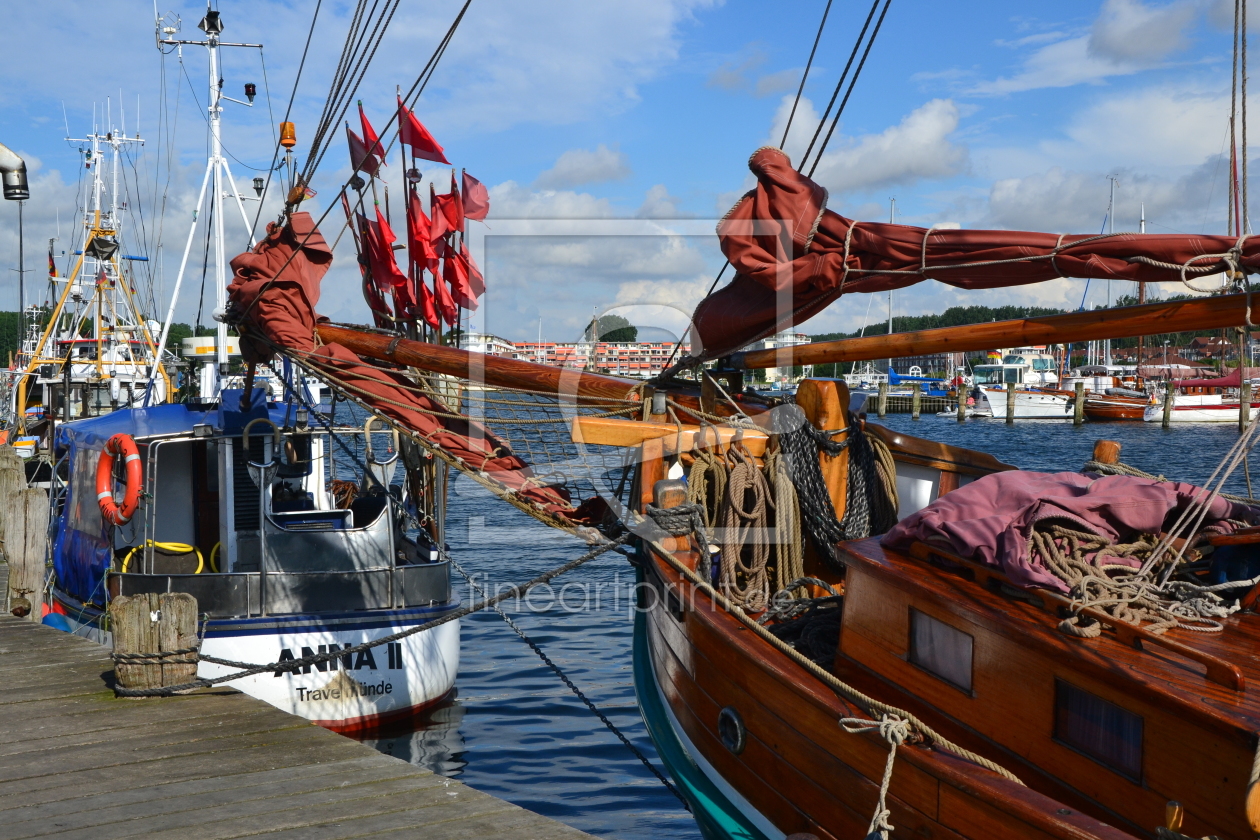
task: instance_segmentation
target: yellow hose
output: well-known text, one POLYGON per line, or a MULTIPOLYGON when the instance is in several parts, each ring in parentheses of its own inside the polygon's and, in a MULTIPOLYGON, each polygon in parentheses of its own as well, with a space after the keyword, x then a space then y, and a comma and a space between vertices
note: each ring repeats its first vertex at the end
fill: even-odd
POLYGON ((218 574, 219 570, 217 563, 217 556, 221 546, 221 542, 217 542, 212 549, 209 558, 210 571, 218 574))
MULTIPOLYGON (((204 559, 200 551, 194 546, 182 543, 168 542, 159 542, 151 540, 147 540, 142 544, 134 547, 125 555, 121 565, 121 573, 127 573, 129 562, 136 551, 150 546, 166 552, 184 554, 191 552, 196 554, 198 561, 198 566, 193 574, 201 574, 205 567, 204 559)), ((219 547, 216 543, 215 550, 219 547)))

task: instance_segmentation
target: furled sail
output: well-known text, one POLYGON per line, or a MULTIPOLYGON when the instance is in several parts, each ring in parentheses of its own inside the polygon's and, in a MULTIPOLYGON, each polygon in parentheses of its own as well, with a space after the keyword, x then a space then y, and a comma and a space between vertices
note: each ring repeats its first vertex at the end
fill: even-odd
POLYGON ((693 355, 705 360, 718 358, 809 318, 846 293, 887 291, 931 279, 961 288, 980 289, 1029 284, 1062 277, 1158 282, 1183 280, 1232 268, 1260 268, 1260 241, 1223 236, 1144 234, 1065 235, 1039 232, 929 229, 902 225, 853 221, 826 208, 827 190, 793 169, 787 154, 769 146, 754 153, 749 162, 758 186, 740 199, 717 227, 722 249, 737 273, 732 281, 700 302, 693 317, 693 355))

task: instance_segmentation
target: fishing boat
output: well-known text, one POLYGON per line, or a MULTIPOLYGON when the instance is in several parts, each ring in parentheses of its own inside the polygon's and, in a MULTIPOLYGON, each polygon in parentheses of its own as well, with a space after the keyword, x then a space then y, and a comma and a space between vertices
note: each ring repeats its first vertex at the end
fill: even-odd
POLYGON ((127 147, 143 144, 139 134, 127 135, 124 126, 106 123, 81 138, 66 140, 80 144, 80 160, 90 176, 69 268, 63 275, 58 271, 51 239, 49 245, 46 304, 23 307, 21 341, 10 368, 0 376, 0 392, 6 397, 0 408, 0 426, 15 439, 41 443, 17 449, 27 457, 50 450, 53 423, 95 416, 138 405, 164 403, 173 392, 172 382, 158 341, 159 325, 145 309, 151 301, 151 276, 136 273, 135 266, 147 266, 150 257, 128 240, 124 232, 126 174, 119 158, 127 147))

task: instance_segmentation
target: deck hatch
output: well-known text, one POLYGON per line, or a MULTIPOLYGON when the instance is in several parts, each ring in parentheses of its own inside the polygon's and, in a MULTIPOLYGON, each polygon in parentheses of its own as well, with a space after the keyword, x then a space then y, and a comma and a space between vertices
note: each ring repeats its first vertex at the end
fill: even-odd
POLYGON ((1057 740, 1108 767, 1134 780, 1140 780, 1142 764, 1143 717, 1062 680, 1056 678, 1054 735, 1057 740))
POLYGON ((909 661, 957 688, 969 693, 972 688, 973 637, 916 609, 910 608, 910 634, 908 656, 909 661))

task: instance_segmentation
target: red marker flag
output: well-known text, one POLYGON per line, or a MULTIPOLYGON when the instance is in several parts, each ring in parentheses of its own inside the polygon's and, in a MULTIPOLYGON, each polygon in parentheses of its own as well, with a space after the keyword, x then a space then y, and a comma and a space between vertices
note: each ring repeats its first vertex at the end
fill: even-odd
POLYGON ((436 273, 438 269, 438 256, 432 245, 431 224, 423 209, 418 193, 412 188, 408 202, 408 245, 410 261, 421 272, 426 268, 436 273))
POLYGON ((361 171, 373 176, 377 175, 378 167, 378 160, 369 153, 366 146, 361 138, 351 130, 347 123, 346 128, 352 168, 356 171, 361 171))
POLYGON ((359 101, 358 106, 363 134, 363 141, 366 147, 368 153, 380 159, 381 164, 386 165, 384 146, 365 115, 361 101, 359 101))
POLYGON ((440 331, 442 325, 436 310, 434 295, 423 279, 423 274, 417 274, 417 283, 420 293, 420 307, 416 315, 421 318, 433 329, 440 331))
POLYGON ((395 287, 401 286, 408 283, 408 279, 398 267, 393 254, 393 244, 398 240, 378 206, 376 210, 377 219, 375 226, 380 238, 378 248, 379 265, 373 264, 374 275, 379 270, 381 281, 395 287))
POLYGON ((453 326, 458 323, 458 310, 445 281, 434 272, 434 281, 435 302, 443 320, 448 324, 453 326))
POLYGON ((409 109, 405 106, 399 96, 398 101, 399 139, 402 144, 410 146, 415 157, 449 165, 443 149, 409 109))
POLYGON ((445 259, 443 266, 443 278, 450 286, 453 299, 462 307, 471 311, 477 309, 477 302, 469 284, 467 266, 463 260, 457 253, 445 259))
POLYGON ((455 173, 452 168, 450 193, 451 199, 447 208, 451 216, 450 220, 455 230, 462 232, 465 230, 464 219, 464 208, 463 201, 456 183, 455 173))
POLYGON ((460 247, 460 257, 465 265, 470 288, 474 296, 478 299, 484 295, 485 291, 485 287, 484 278, 467 247, 465 242, 461 242, 460 247))
POLYGON ((444 238, 452 229, 449 225, 447 215, 440 202, 446 196, 440 197, 436 195, 434 187, 430 182, 430 211, 432 215, 430 231, 430 240, 435 243, 444 238))
POLYGON ((484 221, 490 209, 490 200, 487 188, 477 179, 462 170, 463 194, 463 213, 465 218, 480 221, 484 221))

